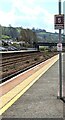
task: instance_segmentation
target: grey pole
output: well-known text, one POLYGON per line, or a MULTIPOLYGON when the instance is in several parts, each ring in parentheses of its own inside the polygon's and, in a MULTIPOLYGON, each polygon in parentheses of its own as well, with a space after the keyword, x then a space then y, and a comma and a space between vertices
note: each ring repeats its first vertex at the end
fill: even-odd
MULTIPOLYGON (((60 51, 59 54, 59 97, 62 98, 62 51, 60 51)), ((61 29, 59 29, 59 43, 62 43, 61 36, 61 29)), ((59 0, 59 15, 61 15, 61 0, 59 0)))

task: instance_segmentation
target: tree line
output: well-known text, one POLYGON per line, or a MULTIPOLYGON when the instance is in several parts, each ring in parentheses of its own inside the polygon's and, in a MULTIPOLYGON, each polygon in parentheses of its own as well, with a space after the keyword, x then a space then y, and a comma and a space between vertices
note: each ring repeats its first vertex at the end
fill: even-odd
MULTIPOLYGON (((35 32, 30 29, 25 29, 21 27, 12 27, 10 24, 9 27, 5 27, 0 25, 0 39, 5 39, 3 40, 8 39, 12 39, 14 41, 23 42, 28 45, 32 47, 33 47, 33 44, 37 42, 37 36, 35 32)), ((24 44, 24 46, 25 46, 25 45, 24 44)))

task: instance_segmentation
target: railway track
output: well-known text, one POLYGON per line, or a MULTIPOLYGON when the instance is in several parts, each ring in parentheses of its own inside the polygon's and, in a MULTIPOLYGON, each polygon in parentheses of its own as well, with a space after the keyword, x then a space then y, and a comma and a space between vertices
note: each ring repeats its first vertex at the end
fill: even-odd
POLYGON ((38 51, 30 51, 28 52, 10 52, 6 53, 8 52, 4 53, 0 53, 0 57, 1 55, 0 60, 0 83, 5 82, 3 81, 7 80, 12 77, 18 74, 19 73, 20 73, 38 64, 41 62, 42 62, 55 55, 56 54, 58 54, 53 52, 49 53, 50 52, 46 53, 38 51))

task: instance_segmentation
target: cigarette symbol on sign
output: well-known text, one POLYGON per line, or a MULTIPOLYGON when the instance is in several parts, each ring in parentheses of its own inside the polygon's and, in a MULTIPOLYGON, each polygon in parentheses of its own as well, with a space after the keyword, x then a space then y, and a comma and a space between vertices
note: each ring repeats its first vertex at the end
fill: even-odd
POLYGON ((61 45, 58 45, 58 47, 61 47, 61 45))

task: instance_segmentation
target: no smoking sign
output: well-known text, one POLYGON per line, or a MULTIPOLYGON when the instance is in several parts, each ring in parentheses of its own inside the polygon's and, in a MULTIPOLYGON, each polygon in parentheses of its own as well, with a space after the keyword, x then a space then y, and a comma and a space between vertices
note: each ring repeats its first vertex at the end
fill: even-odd
POLYGON ((57 51, 62 51, 62 43, 58 43, 57 46, 57 51))

